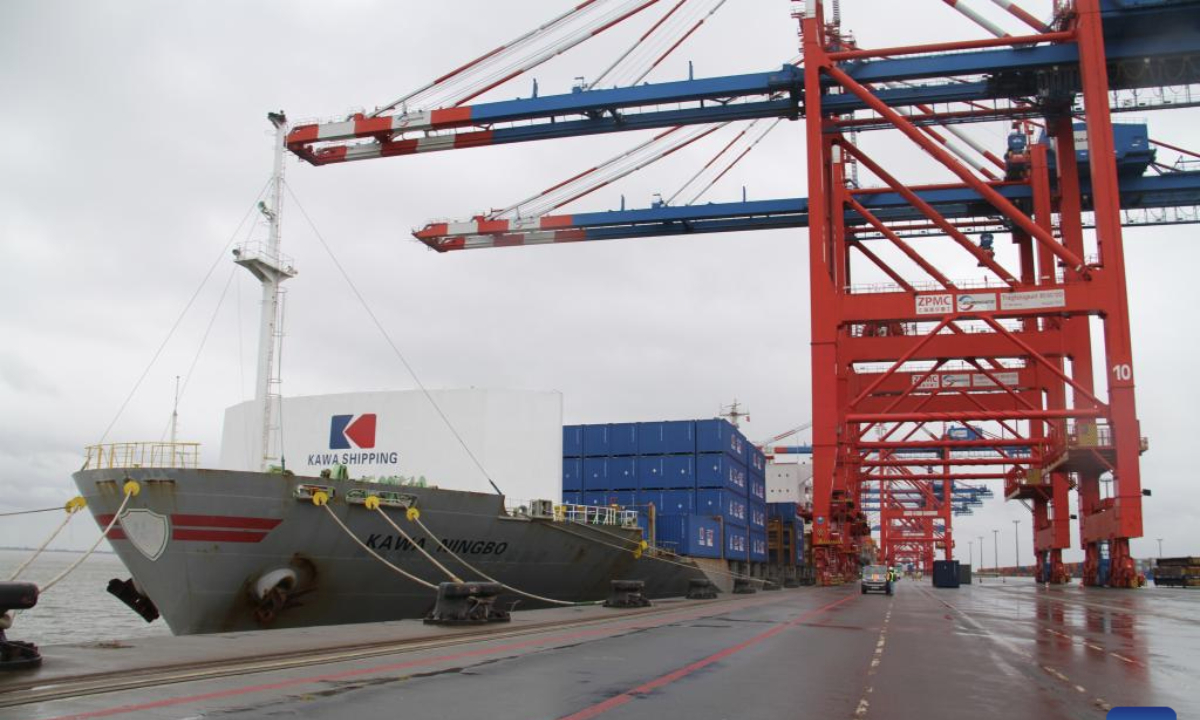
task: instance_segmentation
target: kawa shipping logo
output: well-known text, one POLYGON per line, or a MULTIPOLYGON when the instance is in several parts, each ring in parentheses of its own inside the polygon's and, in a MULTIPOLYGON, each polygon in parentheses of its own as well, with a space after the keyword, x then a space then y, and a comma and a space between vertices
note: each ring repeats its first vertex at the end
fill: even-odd
POLYGON ((336 415, 331 417, 330 436, 330 449, 336 450, 357 448, 362 449, 370 449, 375 447, 377 415, 373 413, 358 415, 336 415))
POLYGON ((329 452, 308 453, 307 464, 311 467, 325 467, 343 465, 399 465, 399 453, 394 450, 385 450, 377 449, 377 415, 372 412, 358 415, 331 415, 329 442, 329 452))

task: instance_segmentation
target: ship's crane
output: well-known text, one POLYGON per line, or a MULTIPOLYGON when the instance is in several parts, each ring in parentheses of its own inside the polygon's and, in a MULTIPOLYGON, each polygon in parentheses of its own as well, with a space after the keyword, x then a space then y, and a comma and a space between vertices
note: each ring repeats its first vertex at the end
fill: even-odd
MULTIPOLYGON (((871 529, 861 505, 865 489, 878 485, 885 553, 952 552, 951 520, 959 481, 1003 480, 1007 498, 1032 502, 1036 551, 1051 580, 1061 579, 1061 549, 1070 546, 1068 492, 1077 487, 1086 584, 1100 584, 1099 559, 1108 553, 1112 584, 1127 588, 1137 582, 1128 539, 1142 536, 1140 454, 1145 448, 1137 418, 1121 212, 1197 206, 1197 181, 1193 173, 1123 176, 1117 170, 1112 113, 1193 106, 1199 93, 1168 103, 1168 87, 1200 82, 1200 0, 1062 0, 1049 24, 1015 14, 1035 32, 1013 36, 982 23, 990 37, 905 47, 866 48, 843 35, 836 20, 827 23, 822 0, 808 0, 795 16, 801 27, 801 60, 761 73, 605 88, 582 84, 572 93, 466 105, 500 78, 478 80, 451 104, 421 107, 395 102, 382 111, 292 128, 286 147, 313 165, 553 138, 770 118, 802 120, 806 131, 809 198, 709 206, 658 206, 639 212, 476 218, 465 223, 426 227, 418 237, 439 250, 737 229, 808 227, 813 363, 814 556, 822 583, 853 575, 871 529), (1016 124, 1004 180, 965 158, 929 130, 992 120, 1016 124), (854 142, 856 133, 884 130, 900 133, 955 177, 954 182, 930 185, 900 177, 854 142), (934 240, 973 259, 988 275, 987 285, 955 281, 941 266, 948 255, 930 250, 934 240), (995 427, 994 437, 954 439, 929 428, 948 424, 995 427), (1090 317, 1101 319, 1105 375, 1093 378, 1090 317), (856 286, 851 280, 864 267, 887 276, 890 285, 856 286), (1076 118, 1081 112, 1090 163, 1081 163, 1076 153, 1076 118), (1003 233, 1017 245, 1016 261, 995 252, 994 238, 1003 233), (936 504, 935 515, 912 517, 910 497, 936 504), (918 280, 896 268, 896 258, 911 261, 923 274, 918 280), (1116 477, 1114 496, 1100 497, 1100 476, 1116 477), (1048 142, 1030 142, 1028 126, 1041 121, 1048 142), (1098 258, 1082 232, 1088 224, 1096 229, 1098 258), (1122 103, 1113 93, 1140 93, 1137 103, 1122 103), (858 173, 869 173, 881 186, 864 187, 858 173)), ((654 3, 612 5, 622 20, 654 3)), ((459 71, 488 64, 486 56, 459 71)))

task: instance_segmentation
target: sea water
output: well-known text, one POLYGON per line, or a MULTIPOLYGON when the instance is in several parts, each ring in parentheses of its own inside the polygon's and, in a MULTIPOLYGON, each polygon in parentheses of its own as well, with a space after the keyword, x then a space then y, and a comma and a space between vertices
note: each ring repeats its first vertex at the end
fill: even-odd
MULTIPOLYGON (((8 638, 36 643, 40 646, 117 640, 150 636, 169 635, 170 631, 162 619, 149 623, 106 590, 111 578, 127 579, 130 575, 119 559, 111 553, 97 553, 88 558, 69 575, 41 596, 35 608, 19 612, 11 629, 7 631, 8 638)), ((82 556, 77 552, 44 552, 18 579, 41 585, 57 575, 82 556)), ((32 555, 33 550, 0 550, 0 579, 6 579, 18 566, 32 555)))

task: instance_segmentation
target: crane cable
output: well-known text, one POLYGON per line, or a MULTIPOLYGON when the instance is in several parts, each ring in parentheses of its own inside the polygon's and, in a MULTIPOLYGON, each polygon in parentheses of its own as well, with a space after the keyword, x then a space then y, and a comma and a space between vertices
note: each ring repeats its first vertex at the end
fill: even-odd
POLYGON ((498 496, 503 494, 486 469, 422 381, 376 315, 313 221, 289 184, 285 181, 284 186, 311 230, 358 301, 389 347, 408 373, 410 377, 464 451, 484 477, 498 496))
POLYGON ((16 580, 27 567, 34 562, 52 541, 57 537, 79 510, 86 508, 86 499, 77 496, 68 501, 63 507, 8 513, 3 516, 9 516, 44 512, 52 510, 63 510, 67 513, 63 520, 44 542, 40 545, 34 553, 12 573, 8 579, 10 582, 16 580))
POLYGON ((590 90, 595 88, 636 50, 685 4, 689 0, 680 0, 644 33, 592 82, 586 87, 590 90))
POLYGON ((670 17, 666 17, 658 32, 649 33, 631 47, 628 55, 621 58, 621 65, 605 71, 604 76, 610 76, 609 84, 613 87, 624 87, 636 85, 639 77, 652 70, 655 56, 660 54, 674 43, 682 41, 683 34, 695 15, 704 11, 698 2, 694 2, 677 15, 672 13, 670 17))
MULTIPOLYGON (((522 208, 523 213, 533 216, 541 215, 581 198, 597 190, 659 161, 693 143, 728 125, 730 121, 713 125, 694 126, 680 135, 660 144, 648 157, 643 158, 635 153, 626 153, 619 157, 607 167, 602 167, 595 177, 588 177, 588 184, 584 184, 576 191, 570 187, 575 183, 564 184, 539 202, 530 202, 522 208), (565 194, 569 190, 574 193, 561 200, 557 197, 565 194)), ((648 146, 642 145, 638 150, 648 146)), ((660 138, 668 134, 664 133, 660 138)))
POLYGON ((514 213, 518 217, 529 213, 523 209, 542 198, 548 197, 552 193, 558 192, 572 184, 576 184, 592 174, 600 172, 616 163, 658 143, 668 136, 682 129, 685 126, 674 126, 633 147, 628 149, 613 157, 533 195, 499 210, 494 210, 488 214, 488 219, 494 219, 514 213))
POLYGON ((490 59, 512 51, 529 42, 537 36, 547 32, 582 12, 599 0, 586 0, 583 3, 500 46, 439 77, 422 87, 375 110, 369 117, 376 117, 398 106, 403 105, 447 82, 469 70, 486 62, 490 59))
POLYGON ((726 0, 718 0, 714 6, 702 17, 697 21, 677 40, 652 62, 649 67, 636 78, 631 84, 636 85, 640 83, 656 68, 693 34, 728 1, 726 0))
POLYGON ((761 143, 764 138, 782 122, 783 118, 778 118, 770 125, 755 139, 719 173, 710 181, 695 195, 688 201, 687 205, 690 206, 694 204, 706 193, 734 167, 756 147, 761 143))
POLYGON ((527 72, 599 35, 661 0, 628 0, 612 9, 611 4, 595 14, 607 11, 598 18, 589 19, 581 28, 573 31, 565 38, 551 43, 545 48, 534 48, 534 52, 541 52, 531 57, 525 56, 512 57, 516 52, 500 53, 475 66, 474 72, 462 74, 457 80, 465 86, 454 88, 454 82, 440 89, 442 97, 432 93, 427 97, 419 99, 423 108, 444 107, 458 107, 486 92, 527 72), (493 69, 502 60, 508 64, 493 69))

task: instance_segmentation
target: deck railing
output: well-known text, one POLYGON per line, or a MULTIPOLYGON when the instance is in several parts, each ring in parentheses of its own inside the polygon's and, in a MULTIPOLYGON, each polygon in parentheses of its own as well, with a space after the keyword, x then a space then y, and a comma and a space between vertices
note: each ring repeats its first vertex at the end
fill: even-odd
POLYGON ((574 522, 583 524, 634 527, 638 526, 638 512, 634 510, 624 509, 617 506, 598 506, 569 504, 555 505, 555 519, 559 521, 574 522))
POLYGON ((133 442, 131 443, 114 443, 93 445, 86 448, 86 458, 84 469, 147 468, 197 468, 199 464, 199 443, 159 442, 133 442))

